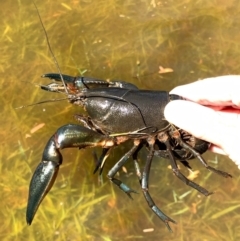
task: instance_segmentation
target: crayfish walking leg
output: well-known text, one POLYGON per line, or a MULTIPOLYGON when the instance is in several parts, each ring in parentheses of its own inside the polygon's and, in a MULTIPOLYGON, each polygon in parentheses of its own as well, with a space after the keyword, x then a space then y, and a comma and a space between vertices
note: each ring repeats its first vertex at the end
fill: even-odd
POLYGON ((207 163, 197 151, 195 150, 181 139, 179 135, 177 138, 176 138, 180 145, 187 150, 191 151, 194 155, 205 167, 206 168, 211 171, 226 178, 231 177, 232 179, 232 175, 229 174, 229 173, 216 169, 213 167, 208 165, 207 163))
POLYGON ((148 186, 149 181, 149 177, 151 165, 154 153, 154 140, 150 140, 149 142, 148 140, 149 146, 149 152, 147 158, 147 159, 143 172, 141 183, 142 190, 145 198, 149 206, 158 217, 164 222, 168 229, 168 230, 172 232, 169 222, 176 223, 176 222, 166 215, 157 207, 152 198, 148 190, 149 188, 149 184, 148 186))
POLYGON ((140 141, 136 140, 134 142, 134 146, 118 161, 108 173, 108 175, 107 175, 109 179, 123 191, 132 199, 131 194, 132 193, 138 193, 127 186, 127 185, 123 183, 118 179, 114 178, 114 177, 116 174, 120 169, 128 160, 138 148, 140 144, 140 141))
POLYGON ((169 156, 170 163, 173 171, 176 176, 187 185, 188 185, 200 192, 206 196, 213 194, 213 192, 210 192, 204 188, 192 181, 185 177, 180 171, 178 167, 175 159, 171 149, 171 145, 169 141, 169 137, 167 133, 159 133, 158 136, 159 141, 160 141, 166 145, 168 154, 169 156))

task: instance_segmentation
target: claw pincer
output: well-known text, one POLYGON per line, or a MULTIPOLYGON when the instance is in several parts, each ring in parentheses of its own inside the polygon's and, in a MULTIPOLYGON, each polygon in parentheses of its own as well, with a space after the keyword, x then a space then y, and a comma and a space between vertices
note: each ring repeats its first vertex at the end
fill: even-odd
MULTIPOLYGON (((137 193, 120 180, 115 177, 116 174, 131 157, 145 198, 148 205, 157 216, 162 220, 171 232, 169 222, 175 223, 176 222, 163 213, 157 206, 150 195, 149 188, 149 179, 152 161, 154 156, 158 156, 168 160, 175 175, 183 182, 206 196, 212 194, 211 192, 185 177, 178 167, 177 161, 181 162, 185 167, 191 168, 187 160, 195 158, 205 166, 208 170, 216 173, 224 177, 232 177, 226 172, 218 170, 208 165, 201 155, 208 149, 209 143, 205 141, 198 139, 185 131, 173 125, 166 120, 163 113, 166 105, 171 101, 183 98, 176 95, 171 95, 165 91, 140 90, 132 84, 121 81, 113 81, 109 82, 93 78, 81 77, 73 77, 66 75, 61 75, 70 93, 67 97, 71 103, 84 107, 88 115, 77 115, 77 120, 84 125, 70 124, 60 127, 56 132, 49 140, 44 150, 41 163, 38 166, 35 171, 30 184, 26 218, 29 225, 30 225, 40 204, 53 185, 57 175, 59 167, 62 163, 62 157, 60 150, 66 148, 77 148, 94 147, 99 146, 103 148, 102 154, 97 161, 97 165, 95 171, 99 169, 102 174, 103 167, 112 147, 117 146, 130 139, 134 145, 115 164, 109 171, 107 176, 113 184, 114 184, 130 197, 132 193, 137 193), (144 146, 148 152, 147 158, 144 162, 143 170, 141 170, 138 159, 138 153, 144 146)), ((56 82, 42 87, 42 89, 54 92, 63 92, 62 84, 57 84, 56 82)), ((49 73, 42 76, 60 81, 60 74, 49 73)))

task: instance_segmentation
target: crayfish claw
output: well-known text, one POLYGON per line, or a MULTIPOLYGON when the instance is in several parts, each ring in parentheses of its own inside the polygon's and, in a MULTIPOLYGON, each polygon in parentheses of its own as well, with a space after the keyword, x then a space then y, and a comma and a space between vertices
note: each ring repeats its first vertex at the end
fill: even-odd
POLYGON ((38 166, 31 180, 29 191, 28 206, 27 204, 26 220, 28 225, 31 225, 32 221, 39 206, 43 199, 49 191, 54 183, 55 180, 58 172, 59 166, 57 163, 49 161, 50 162, 42 161, 38 166))
POLYGON ((40 77, 45 78, 54 79, 56 81, 62 81, 61 77, 62 75, 63 80, 67 82, 68 84, 68 82, 72 83, 75 79, 76 78, 68 75, 63 74, 61 75, 58 73, 47 73, 45 74, 44 74, 40 77))
POLYGON ((126 193, 129 198, 133 200, 133 196, 132 198, 131 193, 140 194, 134 190, 129 188, 129 190, 127 191, 123 191, 126 193))
POLYGON ((167 227, 169 232, 173 233, 173 232, 168 222, 165 222, 166 227, 167 227))
POLYGON ((177 222, 166 215, 154 204, 153 204, 152 208, 151 206, 152 209, 159 218, 163 221, 170 232, 173 232, 169 224, 169 222, 171 222, 175 224, 177 224, 177 222))
POLYGON ((127 194, 129 198, 133 200, 132 195, 131 197, 131 193, 135 193, 137 194, 139 193, 134 190, 130 188, 125 184, 119 180, 115 178, 110 178, 111 181, 120 188, 123 192, 127 194))
POLYGON ((62 163, 62 156, 59 150, 70 147, 76 147, 83 148, 89 146, 93 146, 102 145, 103 141, 109 140, 105 136, 90 129, 86 128, 82 126, 72 124, 68 124, 61 127, 57 130, 47 143, 45 148, 43 152, 42 160, 35 171, 32 178, 29 189, 29 195, 27 208, 26 219, 28 224, 30 225, 39 206, 44 198, 50 190, 55 181, 56 177, 58 173, 59 167, 62 163))
POLYGON ((49 191, 54 183, 59 170, 59 166, 62 162, 62 155, 56 147, 55 138, 54 134, 49 140, 44 150, 42 160, 40 164, 37 167, 33 175, 30 183, 28 201, 26 216, 26 222, 30 225, 39 206, 43 199, 49 191))

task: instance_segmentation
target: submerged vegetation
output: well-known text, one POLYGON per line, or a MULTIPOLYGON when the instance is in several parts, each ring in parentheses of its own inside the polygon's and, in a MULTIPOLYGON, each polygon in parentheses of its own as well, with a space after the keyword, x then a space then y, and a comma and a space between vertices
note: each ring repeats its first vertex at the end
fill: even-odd
MULTIPOLYGON (((239 170, 229 159, 209 153, 204 156, 212 165, 233 175, 233 180, 225 179, 209 172, 195 160, 191 161, 194 170, 200 172, 194 177, 196 182, 215 193, 209 197, 205 197, 181 182, 172 173, 167 160, 156 158, 152 166, 150 186, 152 196, 162 211, 178 222, 171 226, 174 232, 170 234, 163 223, 151 212, 143 196, 131 161, 119 174, 121 179, 138 192, 133 201, 110 183, 105 176, 107 171, 126 150, 126 145, 116 148, 107 162, 103 177, 104 183, 99 185, 97 175, 93 175, 94 165, 93 150, 63 150, 64 162, 60 169, 55 185, 43 202, 31 226, 26 226, 25 215, 29 183, 33 172, 40 160, 42 152, 47 141, 57 128, 65 123, 74 122, 73 114, 79 112, 79 108, 72 106, 66 101, 42 104, 18 110, 14 108, 25 104, 29 104, 60 97, 55 94, 42 91, 32 83, 47 83, 39 77, 44 73, 56 71, 35 8, 31 1, 16 1, 11 0, 1 3, 0 46, 1 58, 0 65, 1 99, 0 191, 2 196, 0 200, 0 239, 4 241, 18 240, 123 240, 156 240, 187 241, 240 240, 239 197, 239 170)), ((169 90, 178 85, 194 81, 201 78, 229 74, 240 74, 240 34, 239 30, 240 4, 236 1, 200 1, 184 0, 161 1, 153 0, 135 1, 97 0, 55 1, 45 0, 36 2, 49 37, 50 42, 63 73, 73 75, 79 75, 79 71, 85 72, 83 75, 106 79, 120 79, 134 83, 140 88, 169 90)), ((147 154, 143 151, 141 155, 142 163, 147 154)))

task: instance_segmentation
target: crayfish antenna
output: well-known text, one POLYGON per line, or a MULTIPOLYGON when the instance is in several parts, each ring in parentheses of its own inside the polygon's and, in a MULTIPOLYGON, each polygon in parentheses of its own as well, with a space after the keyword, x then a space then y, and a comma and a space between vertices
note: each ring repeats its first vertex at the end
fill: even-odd
POLYGON ((39 19, 45 35, 48 47, 53 59, 53 60, 57 67, 58 71, 60 75, 60 77, 62 81, 66 94, 68 94, 67 86, 66 85, 63 79, 61 72, 60 67, 52 50, 51 45, 50 45, 48 36, 45 28, 43 23, 38 9, 37 6, 33 0, 33 3, 37 12, 39 19))
POLYGON ((69 99, 65 97, 65 98, 52 99, 41 101, 31 104, 24 105, 17 107, 14 108, 16 109, 20 109, 28 107, 42 104, 47 103, 60 101, 64 100, 68 100, 69 99))

